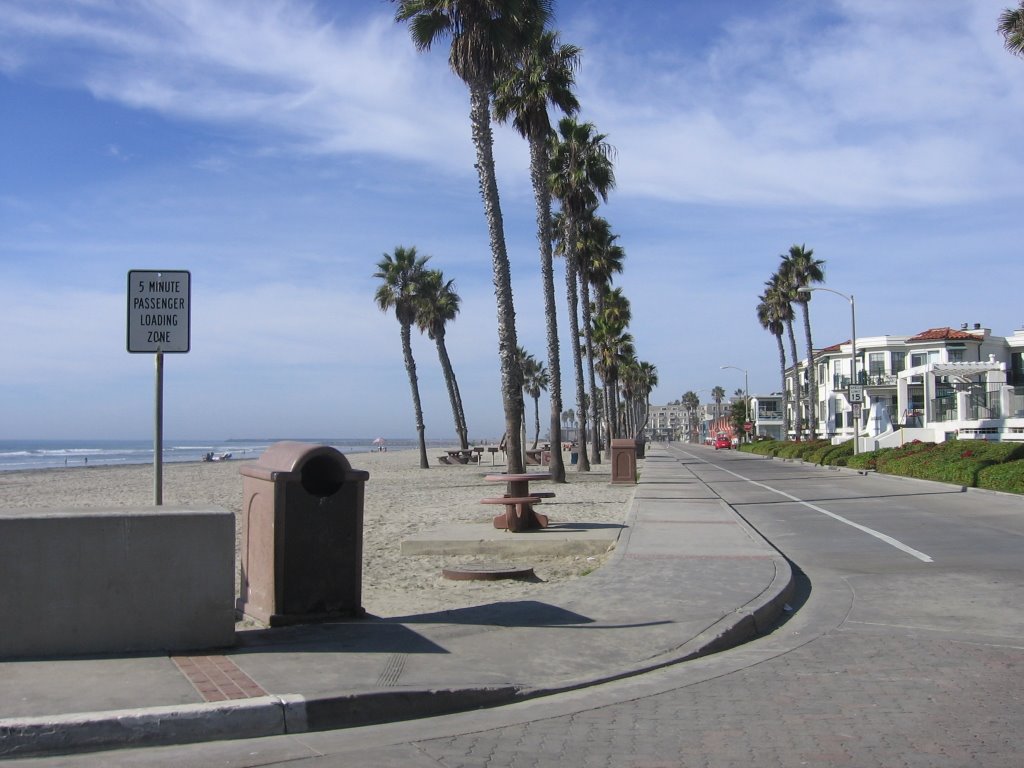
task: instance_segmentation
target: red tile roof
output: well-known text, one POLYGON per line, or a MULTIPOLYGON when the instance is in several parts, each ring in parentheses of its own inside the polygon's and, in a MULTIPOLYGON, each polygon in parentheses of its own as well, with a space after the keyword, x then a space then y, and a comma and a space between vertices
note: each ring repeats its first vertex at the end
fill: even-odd
POLYGON ((959 340, 965 340, 982 341, 977 335, 962 331, 952 329, 947 327, 935 328, 924 331, 908 339, 907 343, 926 341, 959 340))
POLYGON ((819 350, 819 353, 826 353, 839 352, 842 346, 851 343, 848 341, 844 341, 825 348, 819 350))

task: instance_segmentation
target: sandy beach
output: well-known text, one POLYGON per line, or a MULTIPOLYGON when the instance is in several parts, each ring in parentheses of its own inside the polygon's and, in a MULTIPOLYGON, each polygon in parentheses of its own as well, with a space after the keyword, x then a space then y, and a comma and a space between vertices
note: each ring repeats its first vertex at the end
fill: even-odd
MULTIPOLYGON (((520 565, 533 566, 537 580, 453 581, 440 575, 444 566, 494 558, 463 556, 402 556, 401 541, 410 535, 431 530, 443 522, 478 522, 490 520, 496 509, 479 504, 480 499, 500 493, 500 486, 483 481, 484 474, 505 471, 502 463, 492 467, 487 457, 481 464, 447 466, 435 463, 427 470, 420 469, 417 450, 346 454, 352 467, 370 473, 365 490, 363 581, 363 605, 370 615, 396 617, 483 604, 500 600, 545 599, 545 594, 561 582, 582 577, 602 565, 608 556, 531 557, 520 565)), ((0 507, 117 507, 153 504, 153 468, 149 465, 116 466, 0 472, 0 507)), ((567 464, 567 484, 544 486, 558 494, 541 508, 555 522, 617 523, 624 521, 635 486, 610 484, 610 464, 593 465, 590 473, 579 473, 567 464)), ((216 505, 240 514, 243 498, 241 468, 247 461, 164 464, 163 499, 165 505, 216 505)))

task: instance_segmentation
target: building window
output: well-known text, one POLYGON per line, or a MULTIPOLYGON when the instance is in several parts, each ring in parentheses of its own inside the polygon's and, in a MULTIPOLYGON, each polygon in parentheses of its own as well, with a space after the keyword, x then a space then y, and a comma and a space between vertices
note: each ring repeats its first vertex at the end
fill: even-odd
POLYGON ((963 362, 964 358, 964 349, 947 349, 948 359, 949 362, 963 362))
POLYGON ((869 353, 869 374, 872 376, 880 376, 885 374, 885 366, 884 353, 880 352, 869 353))
POLYGON ((931 363, 938 362, 938 350, 931 350, 926 352, 916 352, 911 354, 911 367, 915 367, 931 363))
POLYGON ((906 366, 906 353, 903 351, 894 351, 891 353, 892 365, 892 370, 894 374, 904 370, 906 366))

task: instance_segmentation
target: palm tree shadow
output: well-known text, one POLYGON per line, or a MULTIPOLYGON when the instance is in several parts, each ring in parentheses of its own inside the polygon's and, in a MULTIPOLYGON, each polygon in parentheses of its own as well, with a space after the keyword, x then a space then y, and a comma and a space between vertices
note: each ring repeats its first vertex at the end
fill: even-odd
POLYGON ((449 653, 446 649, 407 625, 452 625, 515 628, 573 626, 592 624, 594 619, 562 608, 537 601, 527 600, 493 603, 477 606, 426 613, 384 618, 368 615, 361 618, 328 623, 246 630, 236 633, 237 653, 285 652, 328 653, 402 653, 412 654, 449 653))

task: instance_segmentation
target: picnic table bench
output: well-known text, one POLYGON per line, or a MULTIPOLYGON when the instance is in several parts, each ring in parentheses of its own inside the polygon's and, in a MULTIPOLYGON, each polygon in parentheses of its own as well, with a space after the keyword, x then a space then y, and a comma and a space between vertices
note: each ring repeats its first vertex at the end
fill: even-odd
POLYGON ((534 511, 533 506, 540 503, 543 498, 554 498, 554 493, 548 492, 538 493, 529 491, 529 482, 534 481, 551 480, 551 473, 524 473, 520 474, 499 473, 484 476, 487 482, 504 482, 508 485, 504 496, 480 500, 485 504, 499 504, 505 506, 505 512, 493 518, 494 527, 515 532, 548 527, 548 517, 534 511))
POLYGON ((448 464, 455 462, 461 464, 466 464, 478 461, 480 453, 477 449, 451 449, 446 451, 446 454, 438 457, 438 459, 441 463, 448 464))
POLYGON ((510 521, 521 521, 531 516, 537 521, 536 527, 543 528, 548 526, 548 517, 533 510, 533 505, 541 502, 541 498, 535 495, 519 497, 506 496, 482 499, 480 503, 487 504, 504 505, 506 509, 504 513, 498 515, 493 518, 493 524, 495 528, 505 530, 525 530, 521 528, 510 527, 510 521))

